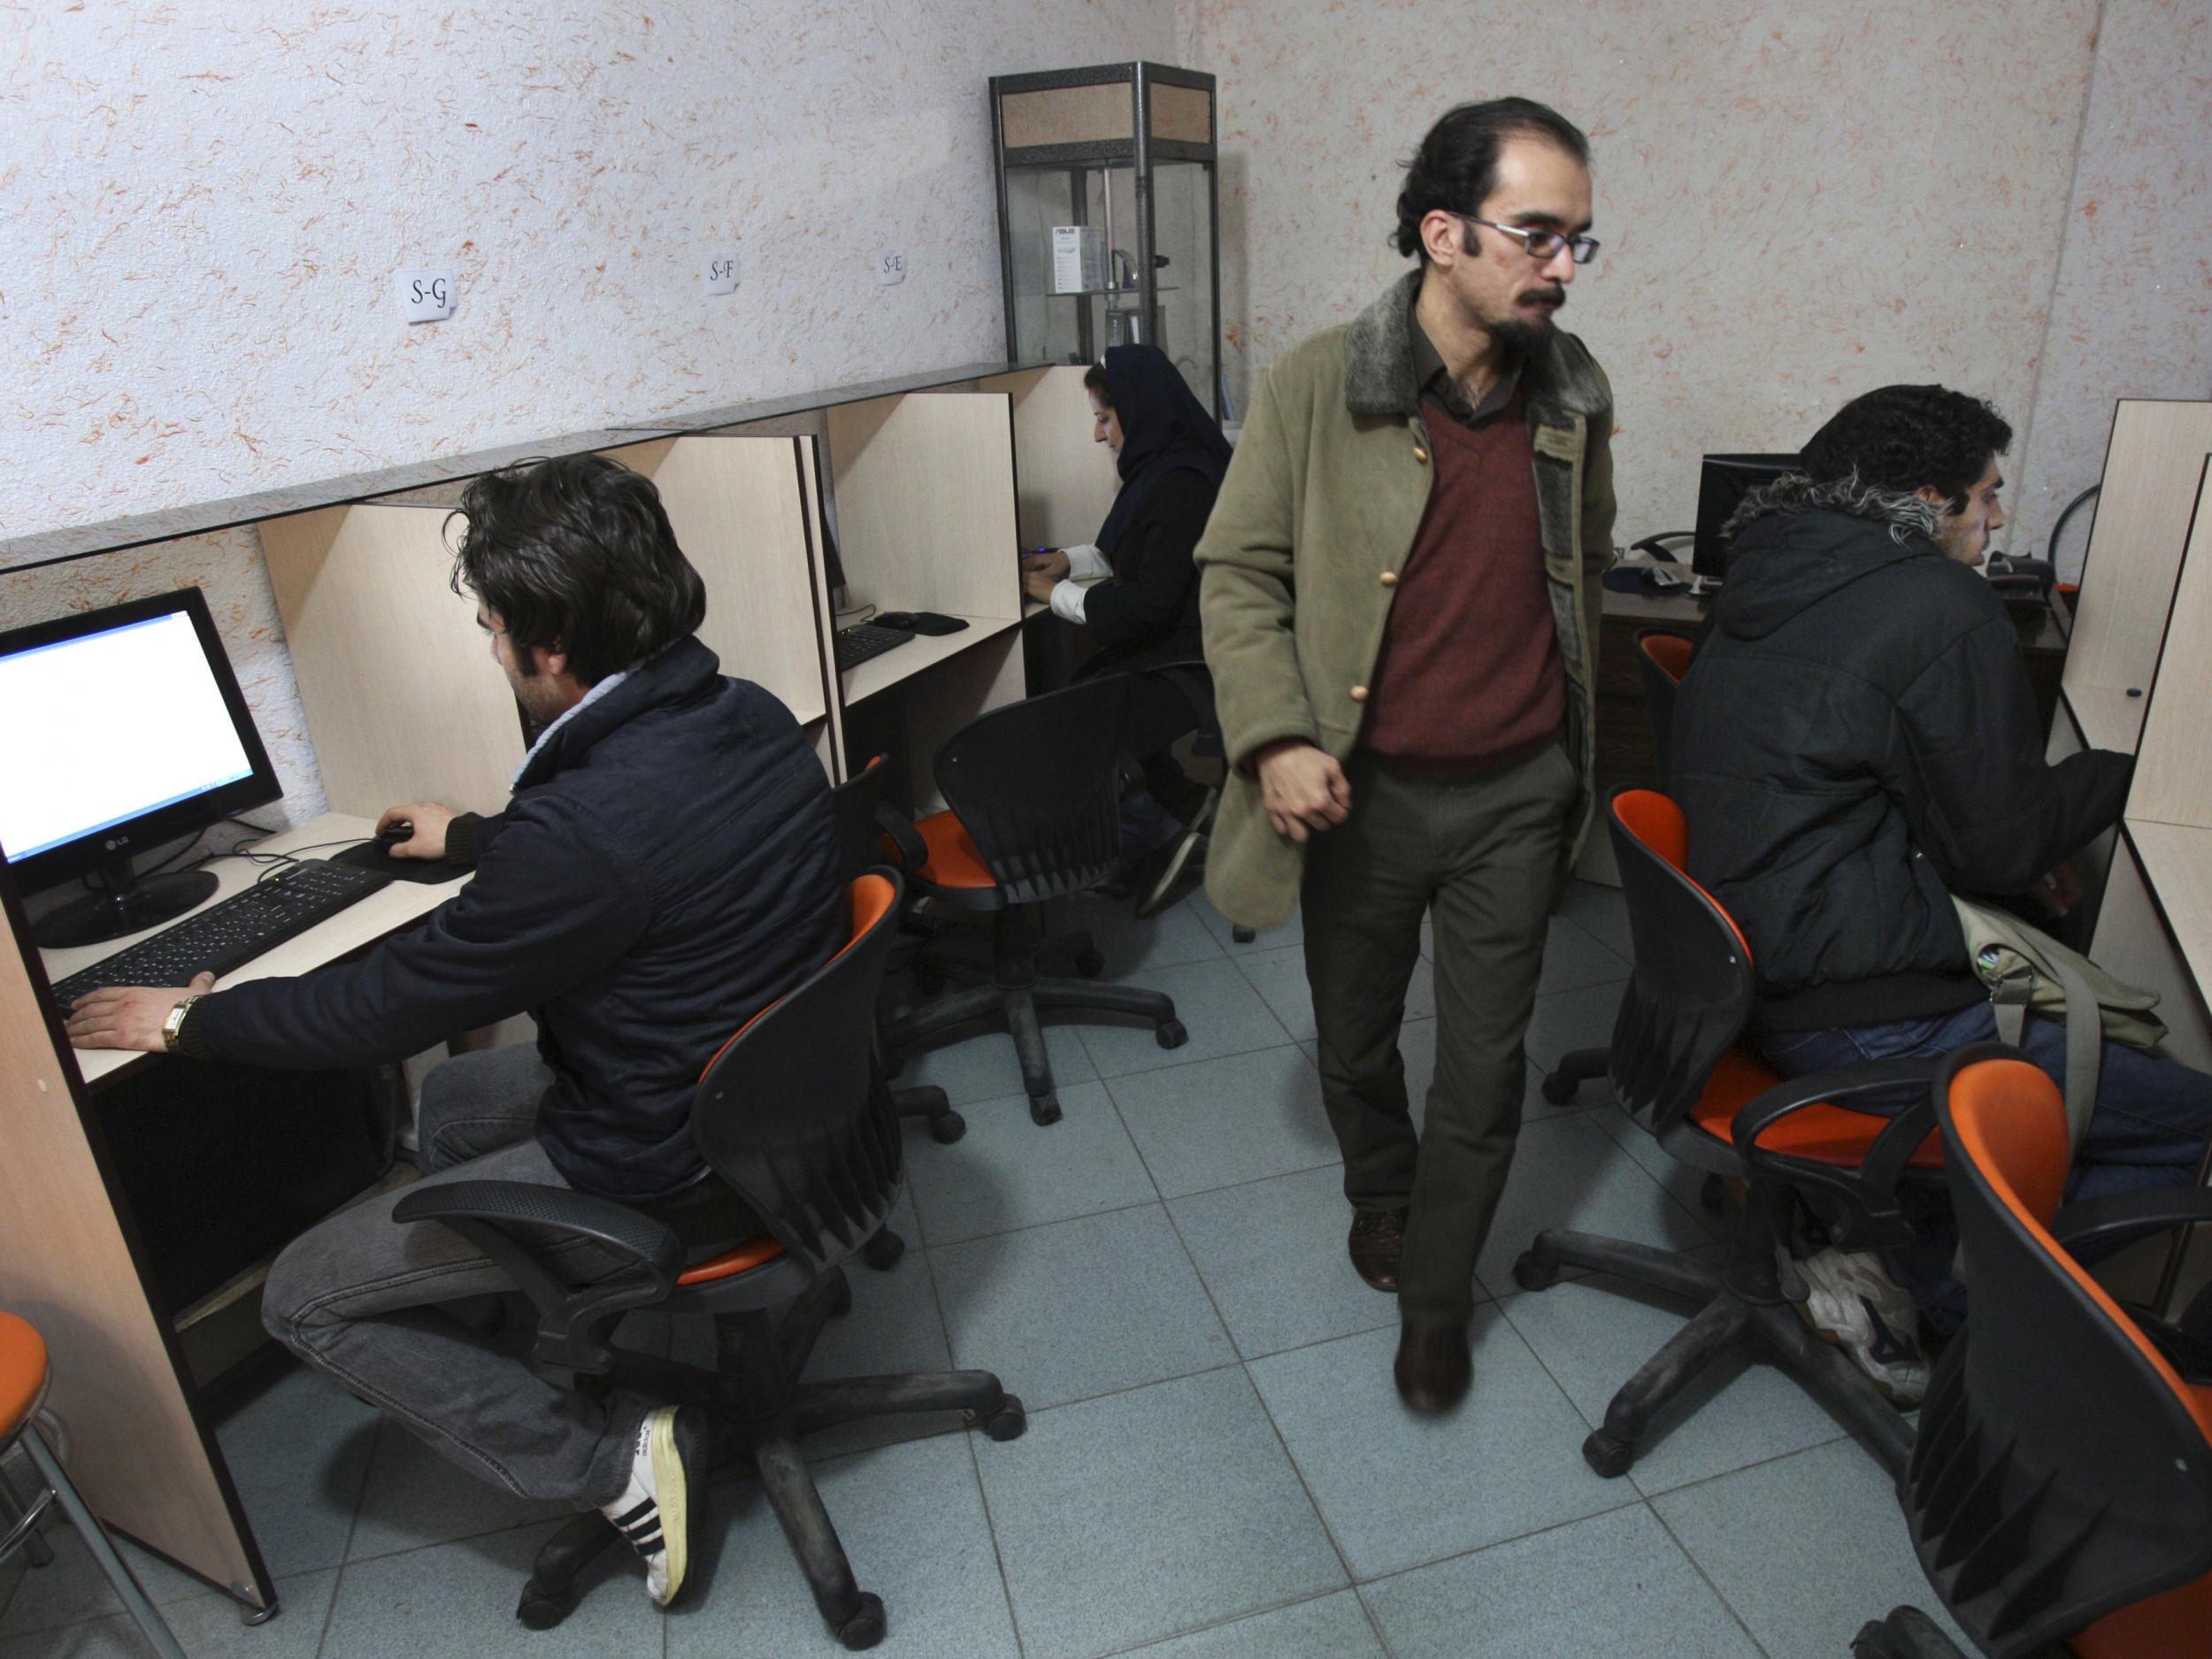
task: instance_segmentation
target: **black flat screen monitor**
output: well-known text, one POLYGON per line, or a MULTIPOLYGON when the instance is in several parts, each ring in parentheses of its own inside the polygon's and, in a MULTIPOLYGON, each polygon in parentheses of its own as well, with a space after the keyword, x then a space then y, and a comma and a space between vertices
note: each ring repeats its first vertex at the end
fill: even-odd
POLYGON ((89 944, 144 930, 191 909, 213 894, 217 878, 203 871, 137 878, 132 856, 280 797, 281 790, 199 589, 188 588, 0 634, 0 844, 19 888, 30 894, 96 871, 103 890, 42 918, 33 932, 42 947, 89 944))
POLYGON ((1699 576, 1724 580, 1728 552, 1721 533, 1747 492, 1800 469, 1802 461, 1797 455, 1710 454, 1702 457, 1694 541, 1693 570, 1699 576))

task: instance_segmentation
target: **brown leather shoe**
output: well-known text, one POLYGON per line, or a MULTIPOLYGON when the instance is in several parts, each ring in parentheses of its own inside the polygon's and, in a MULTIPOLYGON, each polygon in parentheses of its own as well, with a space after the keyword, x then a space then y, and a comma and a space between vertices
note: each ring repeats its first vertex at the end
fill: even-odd
POLYGON ((1469 1328, 1465 1322, 1417 1323, 1405 1323, 1393 1371, 1401 1398, 1411 1411, 1439 1414, 1454 1407, 1467 1394, 1471 1379, 1469 1328))
POLYGON ((1405 1223, 1409 1213, 1405 1209, 1384 1210, 1356 1209, 1348 1239, 1349 1259, 1360 1277, 1373 1289, 1393 1294, 1399 1288, 1399 1271, 1403 1248, 1405 1223))

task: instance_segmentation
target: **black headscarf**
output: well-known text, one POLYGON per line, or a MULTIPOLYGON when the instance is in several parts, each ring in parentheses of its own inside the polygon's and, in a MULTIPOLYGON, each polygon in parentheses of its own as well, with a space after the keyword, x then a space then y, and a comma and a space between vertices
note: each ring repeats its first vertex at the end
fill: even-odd
POLYGON ((1110 560, 1118 539, 1136 515, 1158 480, 1173 471, 1188 470, 1201 473, 1217 488, 1233 452, 1214 419, 1191 391, 1179 371, 1157 347, 1140 344, 1110 347, 1103 358, 1108 395, 1120 423, 1124 442, 1117 460, 1123 486, 1096 538, 1101 551, 1110 560))

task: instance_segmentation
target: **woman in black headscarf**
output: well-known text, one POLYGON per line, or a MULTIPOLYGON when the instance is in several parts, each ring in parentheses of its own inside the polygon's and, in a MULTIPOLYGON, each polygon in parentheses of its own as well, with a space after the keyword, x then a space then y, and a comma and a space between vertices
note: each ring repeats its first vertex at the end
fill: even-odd
MULTIPOLYGON (((1169 358, 1155 346, 1113 346, 1085 378, 1094 413, 1094 439, 1114 451, 1123 486, 1093 546, 1039 552, 1023 559, 1025 590, 1067 620, 1083 626, 1097 649, 1078 677, 1199 659, 1198 579, 1192 558, 1230 457, 1230 445, 1169 358)), ((1127 735, 1131 751, 1151 758, 1197 723, 1186 698, 1155 681, 1139 680, 1146 694, 1133 697, 1127 735)), ((1169 775, 1148 764, 1148 776, 1167 784, 1169 775)), ((1171 811, 1196 803, 1163 799, 1171 811)))

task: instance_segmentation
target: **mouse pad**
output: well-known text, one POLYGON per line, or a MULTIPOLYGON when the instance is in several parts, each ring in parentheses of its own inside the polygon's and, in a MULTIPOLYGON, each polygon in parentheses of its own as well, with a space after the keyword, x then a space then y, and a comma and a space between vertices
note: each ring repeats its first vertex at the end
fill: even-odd
POLYGON ((328 862, 357 866, 380 872, 399 880, 427 884, 449 882, 468 872, 464 869, 440 862, 390 858, 380 844, 371 840, 328 855, 328 862))

